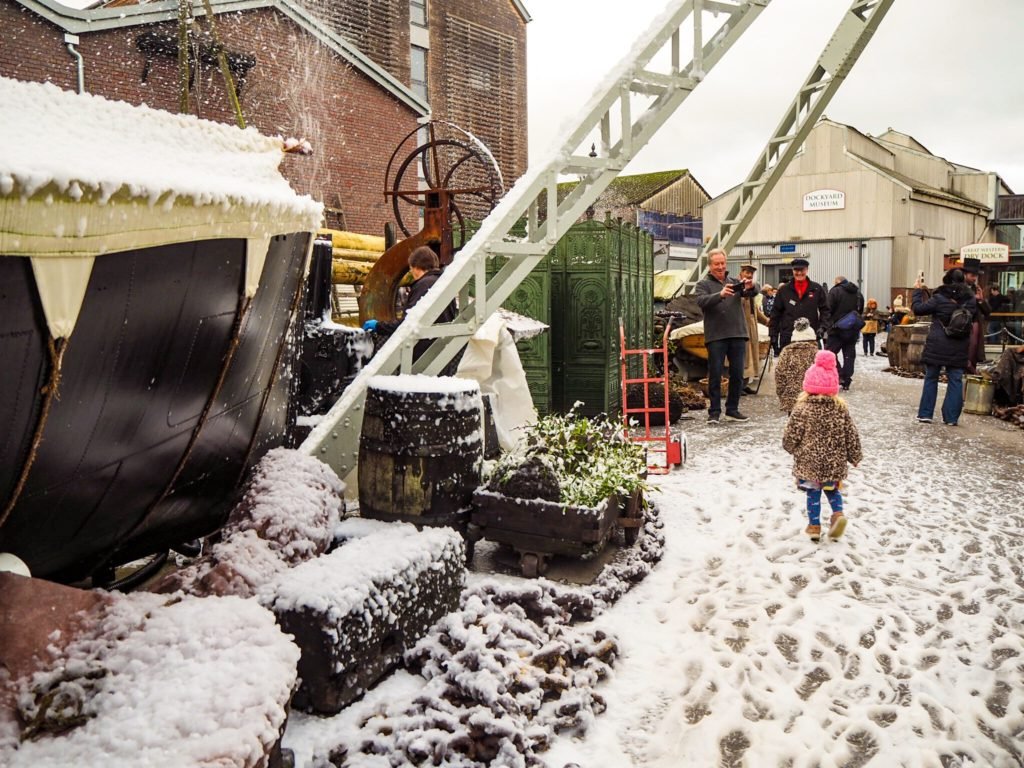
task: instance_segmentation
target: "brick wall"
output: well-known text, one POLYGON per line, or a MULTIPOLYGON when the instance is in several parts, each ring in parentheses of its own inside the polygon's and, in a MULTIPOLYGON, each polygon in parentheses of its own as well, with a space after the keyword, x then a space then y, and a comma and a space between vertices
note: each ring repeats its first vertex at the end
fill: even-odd
POLYGON ((409 83, 409 0, 301 0, 301 4, 311 15, 324 21, 330 28, 404 83, 409 83))
POLYGON ((451 121, 476 135, 489 146, 500 166, 508 189, 527 168, 526 29, 525 23, 510 0, 446 0, 428 3, 431 46, 428 81, 430 101, 435 115, 451 121))
MULTIPOLYGON (((315 148, 313 157, 286 156, 280 168, 296 189, 345 212, 345 225, 351 230, 380 234, 385 222, 392 219, 390 203, 383 198, 385 166, 399 141, 417 125, 415 113, 274 10, 262 9, 216 16, 217 31, 228 50, 253 55, 257 59, 241 88, 241 102, 247 123, 264 133, 308 138, 315 148)), ((176 59, 162 55, 151 58, 146 81, 141 82, 146 60, 136 47, 136 37, 146 31, 176 36, 176 24, 142 26, 81 35, 78 49, 85 59, 85 87, 89 93, 177 112, 178 108, 178 68, 176 59)), ((76 62, 64 46, 62 30, 9 0, 0 0, 0 29, 4 29, 4 43, 0 48, 0 75, 22 80, 51 82, 70 91, 77 87, 76 62)), ((193 111, 203 118, 234 123, 234 116, 217 66, 201 65, 191 92, 196 101, 193 111)), ((97 152, 116 152, 116 147, 97 147, 97 152)))

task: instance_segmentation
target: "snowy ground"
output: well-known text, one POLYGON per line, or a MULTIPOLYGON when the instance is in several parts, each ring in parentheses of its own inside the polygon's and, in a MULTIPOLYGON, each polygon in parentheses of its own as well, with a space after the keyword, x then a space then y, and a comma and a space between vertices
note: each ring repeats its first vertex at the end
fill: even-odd
MULTIPOLYGON (((840 542, 813 544, 804 536, 804 496, 793 487, 790 458, 779 447, 786 417, 778 411, 770 373, 757 397, 744 397, 741 408, 754 417, 749 424, 706 425, 703 415, 683 424, 689 438, 689 464, 656 482, 666 541, 664 558, 645 580, 593 623, 617 639, 622 653, 608 680, 597 687, 609 706, 583 735, 561 735, 543 758, 553 768, 576 762, 583 768, 714 766, 908 766, 1023 766, 1024 754, 1024 516, 1020 502, 1024 464, 1024 433, 992 418, 966 415, 957 429, 914 422, 921 382, 882 374, 885 358, 861 358, 848 401, 861 434, 865 459, 851 474, 845 497, 850 526, 840 542)), ((349 740, 359 719, 417 695, 424 681, 402 671, 334 719, 292 716, 285 741, 302 767, 324 745, 349 740)))
POLYGON ((550 765, 613 766, 1020 766, 1024 764, 1024 515, 1020 501, 1024 471, 1024 434, 992 418, 966 415, 958 428, 914 422, 921 382, 881 373, 885 358, 861 358, 847 400, 862 437, 865 460, 852 472, 845 497, 850 526, 840 542, 813 544, 804 536, 804 496, 793 488, 790 458, 779 448, 785 419, 771 395, 744 398, 741 407, 755 417, 752 424, 707 425, 700 417, 689 425, 690 463, 658 483, 666 538, 665 557, 648 579, 597 621, 618 637, 623 655, 603 692, 609 710, 585 737, 559 740, 547 757, 550 765))

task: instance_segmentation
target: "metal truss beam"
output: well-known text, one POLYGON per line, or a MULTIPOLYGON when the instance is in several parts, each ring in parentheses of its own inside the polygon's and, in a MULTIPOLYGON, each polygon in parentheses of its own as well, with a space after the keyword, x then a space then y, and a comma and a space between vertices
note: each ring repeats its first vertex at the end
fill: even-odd
POLYGON ((363 408, 367 386, 372 376, 408 372, 436 373, 459 352, 470 336, 506 299, 680 105, 772 0, 672 0, 621 62, 609 73, 582 111, 582 117, 565 138, 560 149, 525 174, 486 219, 426 296, 411 310, 398 329, 361 372, 302 445, 300 449, 325 461, 344 479, 356 467, 363 408), (458 295, 462 309, 454 327, 436 323, 439 314, 458 295), (580 181, 568 196, 559 201, 556 188, 560 176, 579 175, 580 181), (704 42, 704 13, 726 16, 709 40, 704 42), (429 350, 412 366, 412 349, 419 338, 435 338, 429 350), (692 60, 682 65, 682 40, 687 33, 693 36, 692 60), (494 256, 507 260, 495 276, 486 279, 486 264, 494 256), (528 224, 525 238, 515 239, 509 234, 524 218, 528 224), (593 138, 600 148, 596 158, 586 154, 593 138))
POLYGON ((740 184, 736 198, 719 224, 719 229, 706 244, 689 279, 682 286, 683 293, 690 293, 708 271, 708 252, 717 248, 730 252, 769 196, 870 40, 895 0, 854 0, 845 14, 763 150, 759 155, 745 181, 740 184))

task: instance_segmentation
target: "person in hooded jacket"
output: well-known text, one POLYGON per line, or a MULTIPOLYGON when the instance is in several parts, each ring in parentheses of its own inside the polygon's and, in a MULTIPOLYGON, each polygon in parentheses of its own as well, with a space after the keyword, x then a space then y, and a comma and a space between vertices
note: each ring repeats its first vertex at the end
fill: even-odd
POLYGON ((848 473, 847 465, 857 466, 862 458, 860 438, 845 402, 838 396, 839 382, 835 355, 826 350, 816 352, 814 363, 804 374, 802 392, 797 400, 783 434, 783 449, 794 457, 793 473, 798 488, 805 491, 808 523, 805 533, 816 543, 821 535, 821 496, 824 491, 832 511, 828 526, 828 537, 838 539, 846 529, 842 485, 848 473))
POLYGON ((942 368, 946 369, 948 383, 941 409, 943 423, 956 427, 963 408, 963 374, 968 365, 970 337, 956 338, 948 336, 945 329, 956 309, 963 306, 974 315, 977 311, 977 303, 973 290, 966 285, 963 271, 957 267, 946 272, 941 285, 929 296, 921 278, 915 283, 911 308, 916 316, 932 315, 932 321, 922 355, 922 361, 925 366, 925 376, 917 416, 917 422, 931 423, 936 405, 938 382, 942 368))
MULTIPOLYGON (((412 251, 408 258, 409 269, 414 279, 409 291, 403 303, 403 318, 397 321, 389 321, 370 319, 363 323, 363 330, 377 333, 383 336, 390 336, 395 332, 407 313, 419 302, 442 275, 437 254, 428 246, 419 246, 412 251)), ((452 322, 457 316, 457 305, 452 301, 442 312, 436 322, 443 323, 452 322)), ((414 360, 419 358, 434 341, 430 337, 416 341, 413 356, 414 360)))
POLYGON ((851 282, 842 276, 838 276, 833 287, 829 292, 827 299, 831 323, 827 331, 826 348, 836 354, 842 353, 842 366, 839 371, 840 385, 843 390, 849 390, 852 383, 858 340, 863 323, 861 319, 864 307, 864 298, 856 284, 851 282), (844 330, 838 326, 838 321, 851 312, 855 314, 856 321, 853 327, 844 330))
POLYGON ((806 318, 798 318, 795 322, 791 342, 783 349, 778 361, 775 373, 776 392, 781 409, 787 413, 791 412, 801 392, 805 373, 813 364, 818 350, 817 337, 806 318))

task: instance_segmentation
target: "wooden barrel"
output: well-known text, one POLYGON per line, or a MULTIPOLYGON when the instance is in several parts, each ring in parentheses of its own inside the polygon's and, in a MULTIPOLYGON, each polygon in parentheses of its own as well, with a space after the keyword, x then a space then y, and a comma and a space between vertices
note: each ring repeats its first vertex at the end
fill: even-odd
POLYGON ((360 442, 357 478, 360 512, 363 517, 428 525, 448 525, 461 529, 467 524, 472 493, 480 485, 483 446, 482 403, 478 382, 458 378, 402 375, 373 377, 368 386, 360 442))
POLYGON ((910 329, 910 334, 906 350, 906 356, 902 368, 907 371, 914 372, 924 372, 924 366, 922 359, 925 343, 927 337, 930 329, 930 323, 916 323, 906 327, 910 329))
POLYGON ((894 368, 904 368, 905 364, 907 347, 910 337, 910 326, 894 325, 887 337, 886 344, 886 350, 890 366, 894 368))

